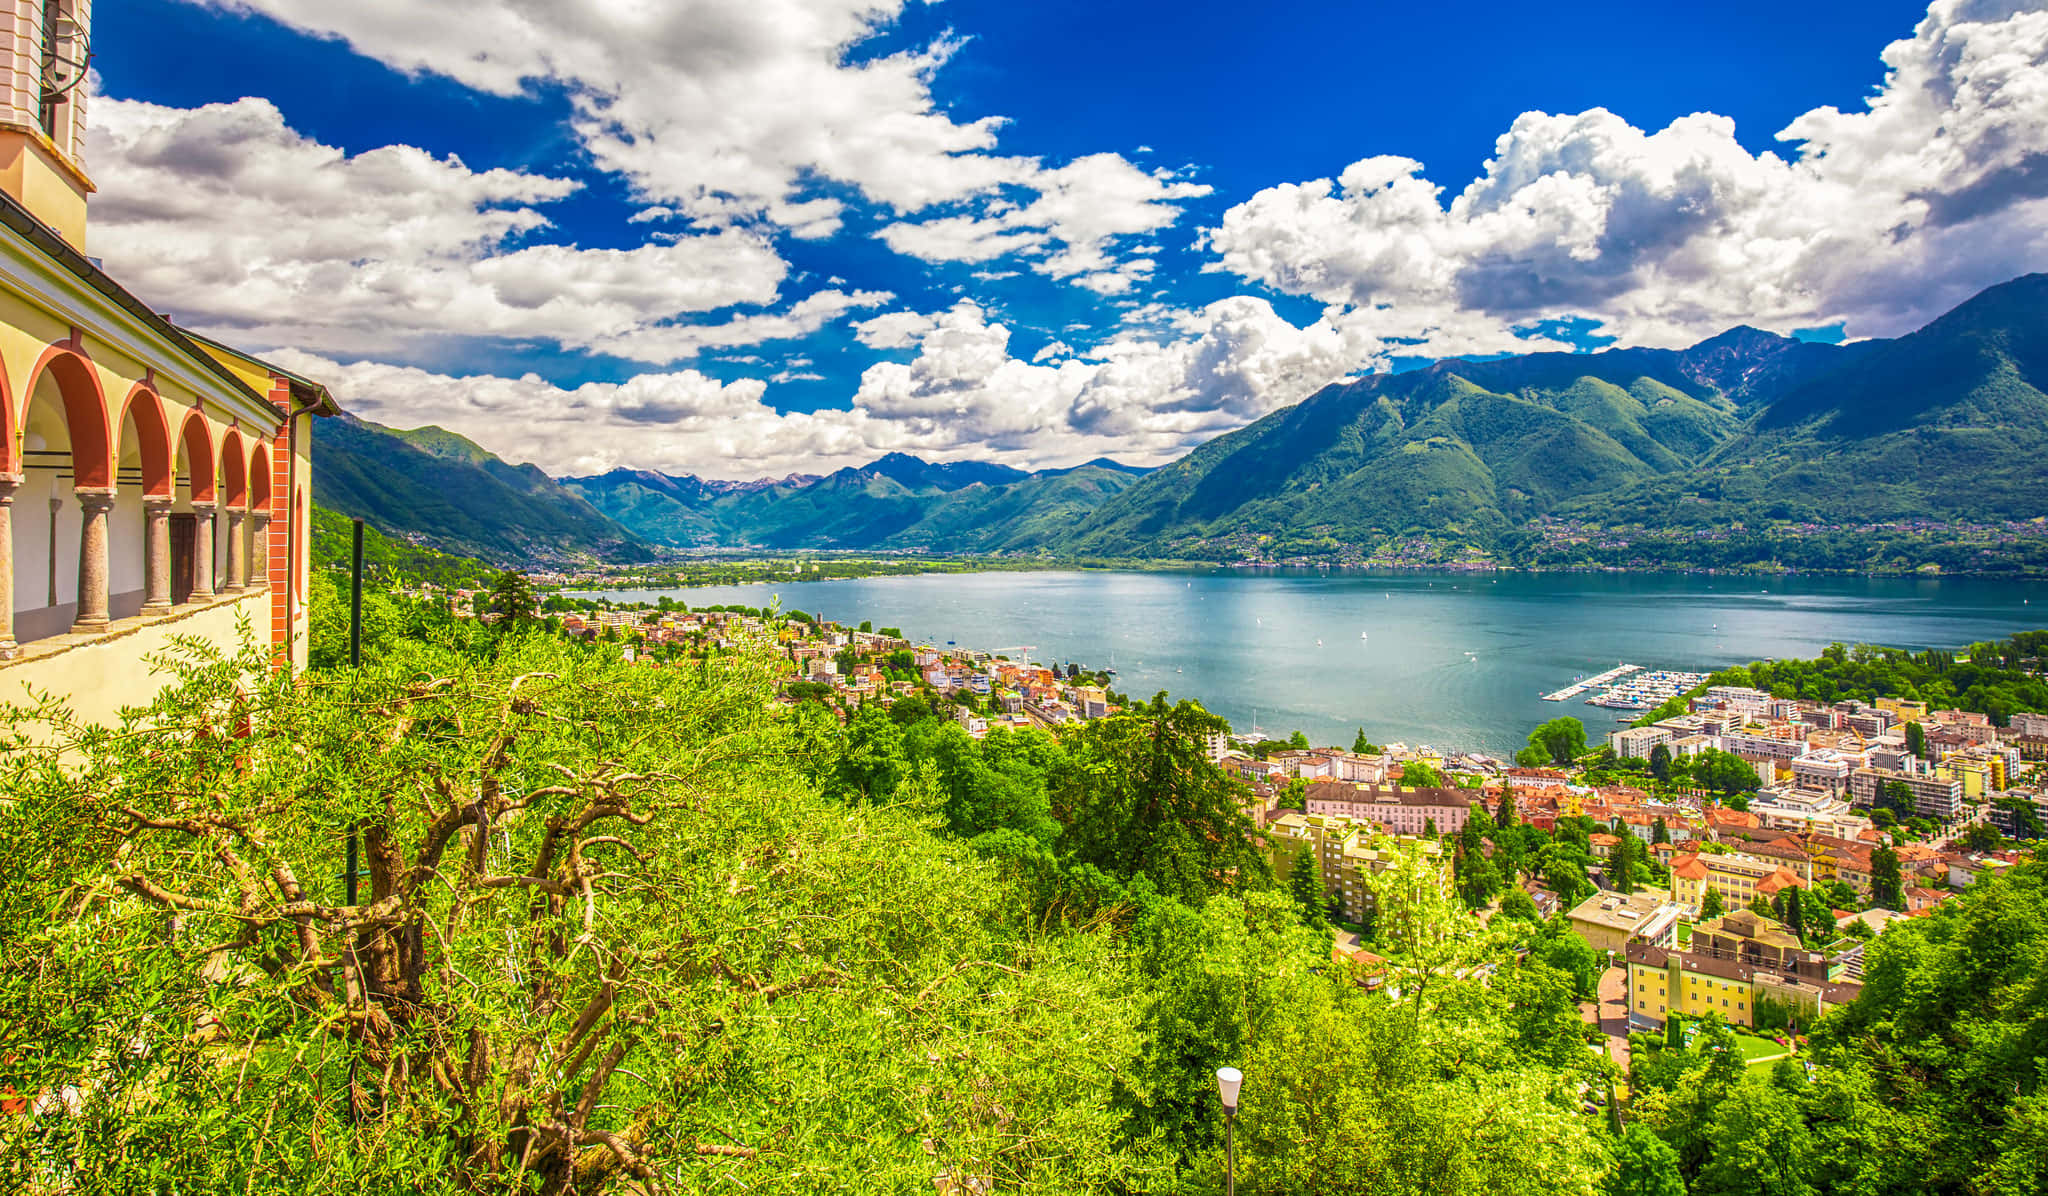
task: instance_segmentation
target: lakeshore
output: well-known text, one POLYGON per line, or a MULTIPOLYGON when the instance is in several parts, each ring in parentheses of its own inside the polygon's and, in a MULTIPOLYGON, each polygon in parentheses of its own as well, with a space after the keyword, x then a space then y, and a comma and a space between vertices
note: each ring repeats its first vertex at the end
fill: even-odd
MULTIPOLYGON (((1050 570, 868 578, 821 586, 806 583, 603 591, 615 601, 653 601, 664 595, 692 606, 777 603, 843 622, 900 627, 911 640, 999 651, 1030 644, 1034 660, 1117 669, 1116 689, 1140 698, 1161 690, 1198 699, 1239 728, 1283 736, 1299 728, 1314 742, 1350 742, 1359 726, 1374 737, 1506 755, 1521 745, 1529 727, 1561 713, 1540 698, 1604 662, 1637 661, 1653 669, 1702 673, 1751 659, 1809 657, 1835 640, 1920 648, 1968 644, 2040 625, 2031 598, 2048 599, 2048 582, 1978 579, 1774 578, 1770 584, 1712 574, 1334 572, 1259 570, 1160 572, 1050 570)), ((1596 707, 1570 706, 1595 735, 1614 725, 1596 707)))

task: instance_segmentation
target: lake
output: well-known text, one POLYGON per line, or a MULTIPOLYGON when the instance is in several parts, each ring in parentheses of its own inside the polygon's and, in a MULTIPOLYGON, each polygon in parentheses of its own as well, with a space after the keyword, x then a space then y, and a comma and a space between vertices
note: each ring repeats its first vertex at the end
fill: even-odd
POLYGON ((994 572, 610 593, 618 601, 653 601, 664 592, 693 606, 779 603, 843 623, 901 627, 912 639, 1118 671, 1116 689, 1140 698, 1162 690, 1199 700, 1245 734, 1253 728, 1278 739, 1299 728, 1315 743, 1349 746, 1359 726, 1375 741, 1503 753, 1519 747, 1534 724, 1566 713, 1579 716, 1594 736, 1617 726, 1617 711, 1539 697, 1624 661, 1644 667, 1700 671, 1761 659, 1813 656, 1833 641, 1912 648, 1953 647, 2048 625, 2048 582, 1998 580, 1546 573, 1460 574, 1226 570, 1209 572, 994 572))

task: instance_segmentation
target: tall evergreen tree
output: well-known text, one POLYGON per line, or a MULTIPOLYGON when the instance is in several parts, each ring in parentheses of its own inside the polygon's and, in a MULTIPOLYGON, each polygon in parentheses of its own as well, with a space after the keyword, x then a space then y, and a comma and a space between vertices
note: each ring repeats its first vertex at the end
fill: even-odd
POLYGON ((1660 743, 1653 746, 1649 759, 1650 769, 1654 778, 1660 782, 1669 782, 1672 774, 1672 753, 1668 745, 1660 743))
POLYGON ((1872 852, 1872 880, 1873 898, 1876 904, 1890 910, 1901 910, 1903 906, 1903 885, 1899 860, 1896 852, 1890 846, 1880 846, 1872 852))
POLYGON ((1611 850, 1606 862, 1605 875, 1610 886, 1615 890, 1624 894, 1631 894, 1636 890, 1633 869, 1634 849, 1636 842, 1634 836, 1624 832, 1611 850))
POLYGON ((1291 863, 1288 879, 1289 893, 1301 910, 1304 924, 1313 927, 1324 926, 1328 898, 1314 854, 1309 843, 1303 842, 1298 846, 1291 863))

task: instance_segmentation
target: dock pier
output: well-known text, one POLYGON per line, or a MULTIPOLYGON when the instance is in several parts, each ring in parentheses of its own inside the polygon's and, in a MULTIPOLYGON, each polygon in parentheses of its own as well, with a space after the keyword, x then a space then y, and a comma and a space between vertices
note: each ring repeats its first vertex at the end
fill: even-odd
POLYGON ((1605 686, 1632 672, 1640 671, 1641 666, 1623 663, 1594 677, 1577 682, 1565 688, 1543 696, 1542 700, 1554 702, 1563 702, 1590 690, 1605 686))

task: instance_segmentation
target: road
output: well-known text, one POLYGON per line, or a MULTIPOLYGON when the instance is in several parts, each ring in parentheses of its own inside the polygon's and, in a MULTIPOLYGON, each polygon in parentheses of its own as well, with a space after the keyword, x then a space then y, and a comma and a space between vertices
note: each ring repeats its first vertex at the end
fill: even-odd
POLYGON ((1581 1016, 1589 1024, 1598 1026, 1605 1038, 1609 1057, 1626 1072, 1629 1061, 1628 1032, 1628 1017, 1626 1001, 1626 968, 1611 968, 1602 972, 1598 985, 1599 1001, 1580 1003, 1581 1016))

